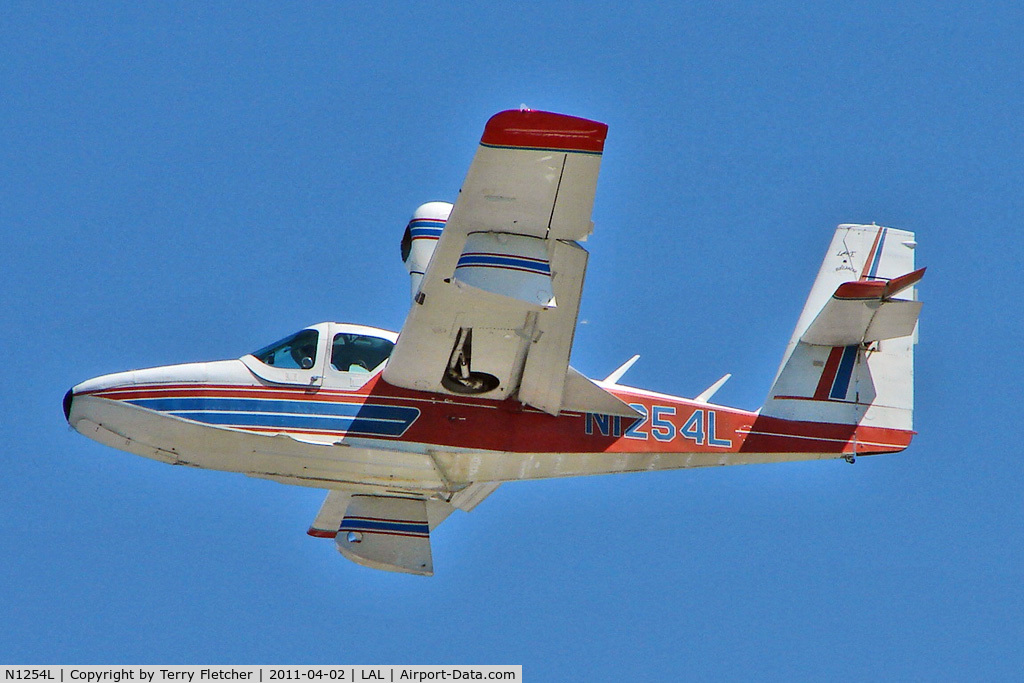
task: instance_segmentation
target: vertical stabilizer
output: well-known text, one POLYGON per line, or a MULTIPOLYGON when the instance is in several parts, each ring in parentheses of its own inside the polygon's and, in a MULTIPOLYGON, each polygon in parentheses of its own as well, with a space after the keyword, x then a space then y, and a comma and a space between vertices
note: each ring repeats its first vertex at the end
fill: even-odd
POLYGON ((786 419, 912 430, 913 402, 913 348, 917 339, 916 324, 920 307, 914 286, 924 273, 914 269, 915 240, 913 232, 871 225, 839 225, 797 324, 761 414, 786 419))

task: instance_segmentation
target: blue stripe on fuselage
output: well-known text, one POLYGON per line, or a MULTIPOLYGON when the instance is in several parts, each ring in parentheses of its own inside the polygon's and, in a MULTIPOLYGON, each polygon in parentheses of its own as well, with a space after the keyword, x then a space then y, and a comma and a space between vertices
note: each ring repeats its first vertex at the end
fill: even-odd
POLYGON ((372 404, 217 397, 178 397, 167 398, 134 399, 127 402, 137 406, 179 417, 213 425, 310 429, 384 436, 400 436, 413 424, 421 412, 415 407, 372 404))

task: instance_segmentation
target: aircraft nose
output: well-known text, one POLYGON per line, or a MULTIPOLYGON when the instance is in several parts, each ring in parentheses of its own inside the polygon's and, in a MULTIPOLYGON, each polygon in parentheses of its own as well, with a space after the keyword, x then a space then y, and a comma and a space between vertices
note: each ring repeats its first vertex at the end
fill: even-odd
POLYGON ((70 421, 70 415, 72 404, 74 397, 74 393, 73 389, 69 389, 65 395, 63 399, 63 409, 66 420, 70 421))

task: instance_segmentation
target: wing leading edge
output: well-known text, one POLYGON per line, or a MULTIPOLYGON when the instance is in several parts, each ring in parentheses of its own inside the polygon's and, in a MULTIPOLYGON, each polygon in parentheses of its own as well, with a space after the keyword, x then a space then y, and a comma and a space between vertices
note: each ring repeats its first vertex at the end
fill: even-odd
POLYGON ((502 400, 512 397, 553 415, 570 409, 636 416, 632 408, 568 367, 588 255, 576 242, 592 233, 591 215, 607 125, 595 121, 545 112, 522 110, 501 112, 489 120, 457 200, 434 251, 383 377, 388 383, 417 390, 502 400))

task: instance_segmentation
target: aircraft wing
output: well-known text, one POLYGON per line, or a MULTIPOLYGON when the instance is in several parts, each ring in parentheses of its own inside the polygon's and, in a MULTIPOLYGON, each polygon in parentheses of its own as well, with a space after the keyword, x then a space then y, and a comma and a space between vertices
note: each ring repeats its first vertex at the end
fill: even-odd
POLYGON ((633 409, 568 366, 588 254, 578 243, 592 232, 591 213, 607 126, 594 121, 546 112, 524 110, 501 112, 489 120, 457 200, 425 272, 420 287, 382 377, 388 384, 448 395, 475 395, 500 401, 511 397, 555 416, 565 409, 635 416, 633 409))
POLYGON ((431 532, 456 509, 470 511, 499 487, 499 482, 477 482, 469 485, 446 500, 360 494, 341 490, 330 490, 307 535, 322 538, 334 538, 339 552, 356 563, 378 569, 422 575, 432 575, 433 570, 429 536, 431 532))

